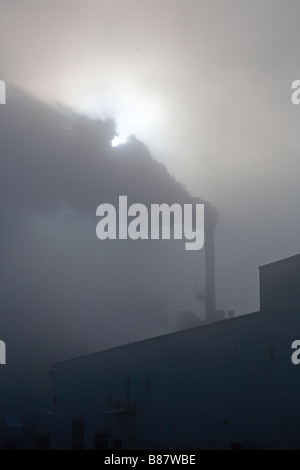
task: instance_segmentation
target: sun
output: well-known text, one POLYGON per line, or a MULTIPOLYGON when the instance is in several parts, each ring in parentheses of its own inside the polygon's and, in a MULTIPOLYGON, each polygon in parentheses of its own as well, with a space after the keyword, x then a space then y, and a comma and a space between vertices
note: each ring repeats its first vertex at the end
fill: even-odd
POLYGON ((120 143, 120 138, 116 135, 115 135, 111 142, 111 146, 114 148, 119 146, 121 142, 120 143))

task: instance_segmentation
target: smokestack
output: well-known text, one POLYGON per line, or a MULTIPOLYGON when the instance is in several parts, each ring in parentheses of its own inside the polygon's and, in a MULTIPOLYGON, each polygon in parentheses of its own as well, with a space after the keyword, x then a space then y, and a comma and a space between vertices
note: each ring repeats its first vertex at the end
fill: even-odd
POLYGON ((210 226, 205 233, 205 298, 206 320, 213 319, 216 308, 215 289, 215 258, 214 235, 214 231, 210 226))
MULTIPOLYGON (((208 201, 204 201, 205 207, 204 217, 205 235, 204 253, 205 255, 205 287, 204 292, 199 292, 195 295, 200 301, 205 302, 205 321, 209 322, 217 320, 218 316, 218 312, 216 310, 215 279, 215 257, 214 232, 218 219, 218 212, 216 208, 211 205, 208 201)), ((204 202, 198 199, 197 198, 194 202, 204 202)))

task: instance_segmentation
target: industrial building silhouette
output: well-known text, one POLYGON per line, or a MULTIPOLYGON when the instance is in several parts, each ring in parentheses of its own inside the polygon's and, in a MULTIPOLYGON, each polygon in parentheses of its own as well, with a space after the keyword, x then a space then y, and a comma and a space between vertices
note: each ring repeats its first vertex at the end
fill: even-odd
POLYGON ((300 370, 291 361, 291 343, 299 336, 300 294, 300 254, 292 257, 260 267, 260 289, 261 311, 202 325, 55 364, 52 371, 54 409, 52 417, 51 440, 53 448, 78 449, 243 449, 255 448, 274 449, 300 448, 300 434, 299 425, 300 413, 298 387, 300 370))
POLYGON ((149 450, 245 449, 300 449, 299 368, 291 362, 291 345, 300 335, 300 254, 260 267, 260 311, 203 323, 183 330, 106 350, 54 364, 50 372, 51 396, 49 403, 26 406, 0 406, 0 416, 3 422, 1 438, 2 448, 75 449, 149 450))

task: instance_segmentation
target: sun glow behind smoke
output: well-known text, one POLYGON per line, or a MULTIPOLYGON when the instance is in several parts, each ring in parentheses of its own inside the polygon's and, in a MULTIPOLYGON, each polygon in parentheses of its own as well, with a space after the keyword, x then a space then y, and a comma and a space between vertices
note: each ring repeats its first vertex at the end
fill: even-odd
POLYGON ((120 138, 116 135, 111 142, 111 146, 114 148, 119 146, 121 142, 120 143, 120 138))
MULTIPOLYGON (((114 147, 126 142, 129 135, 134 135, 139 139, 150 145, 157 140, 156 137, 161 131, 163 114, 163 109, 162 102, 156 94, 140 88, 135 84, 123 81, 125 83, 117 83, 102 87, 101 83, 96 90, 94 86, 89 89, 82 88, 72 106, 77 111, 95 119, 106 119, 113 118, 116 124, 116 135, 111 144, 114 147)), ((69 104, 73 101, 71 96, 68 96, 66 100, 69 104)))

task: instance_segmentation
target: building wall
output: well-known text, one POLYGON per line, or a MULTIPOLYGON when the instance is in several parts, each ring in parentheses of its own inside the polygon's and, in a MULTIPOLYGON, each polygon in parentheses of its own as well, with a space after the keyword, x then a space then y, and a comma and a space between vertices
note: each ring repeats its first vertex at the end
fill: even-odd
POLYGON ((50 449, 50 430, 52 414, 52 406, 49 404, 12 404, 0 404, 0 449, 25 450, 50 449))
POLYGON ((228 449, 237 444, 243 447, 272 448, 300 448, 299 368, 291 363, 291 343, 300 336, 298 330, 300 310, 292 308, 274 312, 251 314, 127 345, 53 365, 53 400, 55 404, 52 419, 51 437, 53 448, 71 449, 74 444, 72 440, 72 422, 84 423, 84 433, 81 444, 85 449, 94 449, 95 437, 108 435, 110 447, 119 446, 121 438, 123 449, 228 449))
POLYGON ((267 312, 282 311, 300 308, 300 255, 296 255, 264 266, 260 267, 260 307, 263 312, 267 312))

